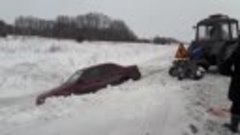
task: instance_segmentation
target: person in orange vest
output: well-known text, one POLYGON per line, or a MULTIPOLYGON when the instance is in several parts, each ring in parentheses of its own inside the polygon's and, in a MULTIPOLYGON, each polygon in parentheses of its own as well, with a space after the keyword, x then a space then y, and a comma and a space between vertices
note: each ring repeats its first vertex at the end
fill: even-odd
POLYGON ((184 46, 183 43, 180 43, 176 52, 175 57, 176 60, 188 60, 189 59, 189 55, 187 50, 184 46))
POLYGON ((175 60, 173 62, 173 66, 170 68, 169 73, 171 76, 176 77, 180 80, 184 79, 185 78, 190 78, 196 80, 201 79, 203 76, 203 72, 199 70, 199 68, 197 64, 193 61, 190 60, 188 51, 187 50, 184 46, 183 43, 179 43, 181 44, 179 45, 175 55, 175 60))

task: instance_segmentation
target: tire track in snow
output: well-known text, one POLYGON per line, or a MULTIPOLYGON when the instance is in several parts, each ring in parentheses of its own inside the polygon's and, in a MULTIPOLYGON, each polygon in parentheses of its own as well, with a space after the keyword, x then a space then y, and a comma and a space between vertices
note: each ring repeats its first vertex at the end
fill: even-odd
MULTIPOLYGON (((187 127, 187 122, 181 126, 182 125, 179 126, 173 123, 179 123, 179 121, 182 121, 181 118, 176 117, 176 112, 180 111, 181 113, 180 115, 184 117, 188 114, 185 110, 186 105, 179 108, 179 105, 183 105, 181 104, 184 97, 182 94, 182 86, 184 86, 184 83, 183 85, 177 80, 175 80, 168 75, 168 68, 170 67, 171 63, 167 62, 164 65, 160 64, 155 64, 161 62, 156 62, 161 60, 162 59, 158 57, 153 59, 152 59, 143 63, 138 64, 140 71, 142 71, 143 75, 143 79, 152 78, 158 78, 159 80, 159 76, 162 76, 159 81, 161 82, 163 87, 166 86, 166 88, 171 88, 171 86, 175 86, 178 85, 181 87, 179 87, 175 90, 171 89, 171 91, 165 91, 165 96, 161 97, 165 99, 162 100, 163 104, 161 110, 157 110, 153 111, 153 112, 152 116, 147 117, 146 116, 146 120, 142 122, 144 126, 142 134, 145 135, 164 135, 187 134, 185 129, 183 129, 187 127), (173 125, 174 124, 178 130, 182 130, 182 133, 174 132, 174 130, 169 131, 169 126, 173 125), (169 96, 169 93, 176 94, 176 92, 178 92, 178 96, 169 96), (157 120, 152 120, 152 117, 153 116, 155 116, 157 120), (169 102, 169 100, 173 100, 175 102, 169 102), (152 131, 150 130, 149 132, 149 129, 153 129, 152 131), (166 77, 168 78, 163 78, 166 77)), ((147 111, 152 110, 156 109, 154 108, 148 108, 147 111)))

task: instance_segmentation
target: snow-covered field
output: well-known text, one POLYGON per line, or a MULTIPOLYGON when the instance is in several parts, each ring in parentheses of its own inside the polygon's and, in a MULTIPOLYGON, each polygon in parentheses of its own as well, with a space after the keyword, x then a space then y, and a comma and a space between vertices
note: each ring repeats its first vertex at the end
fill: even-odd
POLYGON ((207 74, 204 79, 197 81, 193 81, 189 80, 179 81, 173 78, 168 75, 168 67, 171 65, 177 45, 165 46, 156 46, 149 44, 102 42, 87 42, 79 43, 69 40, 59 40, 34 37, 9 37, 5 39, 0 39, 0 57, 1 61, 0 70, 0 135, 108 135, 191 135, 195 134, 200 135, 225 135, 230 134, 221 125, 229 120, 228 119, 215 117, 208 114, 207 109, 213 106, 229 106, 226 96, 229 80, 229 78, 214 74, 207 74), (39 106, 34 105, 35 99, 38 94, 50 89, 60 84, 72 74, 75 70, 92 65, 106 62, 113 62, 128 65, 137 64, 139 67, 143 76, 141 80, 135 82, 129 81, 121 85, 107 88, 96 93, 76 96, 71 96, 66 98, 60 97, 47 100, 46 104, 39 106))

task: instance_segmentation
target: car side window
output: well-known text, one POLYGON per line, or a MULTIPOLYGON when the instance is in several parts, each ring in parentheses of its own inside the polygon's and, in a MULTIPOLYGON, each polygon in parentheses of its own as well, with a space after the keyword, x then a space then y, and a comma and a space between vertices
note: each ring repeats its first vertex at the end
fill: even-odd
POLYGON ((81 78, 84 79, 89 79, 97 77, 99 77, 101 74, 100 70, 97 68, 92 68, 94 69, 89 69, 87 70, 83 73, 81 78))
POLYGON ((108 74, 114 71, 119 69, 121 67, 117 67, 119 66, 108 64, 110 65, 104 65, 97 67, 85 70, 81 77, 83 79, 89 79, 97 77, 103 77, 108 74))
POLYGON ((101 70, 104 74, 106 74, 119 70, 119 67, 115 65, 106 65, 102 67, 101 70))

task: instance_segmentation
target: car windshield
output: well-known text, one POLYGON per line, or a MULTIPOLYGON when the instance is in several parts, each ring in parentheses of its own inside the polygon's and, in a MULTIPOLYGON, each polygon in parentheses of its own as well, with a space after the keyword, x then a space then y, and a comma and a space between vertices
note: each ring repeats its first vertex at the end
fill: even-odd
POLYGON ((67 84, 76 82, 82 75, 83 71, 84 70, 79 70, 77 71, 73 74, 73 75, 69 77, 70 78, 66 80, 68 81, 64 82, 67 84))

